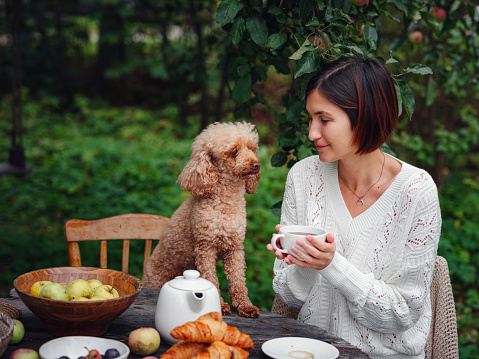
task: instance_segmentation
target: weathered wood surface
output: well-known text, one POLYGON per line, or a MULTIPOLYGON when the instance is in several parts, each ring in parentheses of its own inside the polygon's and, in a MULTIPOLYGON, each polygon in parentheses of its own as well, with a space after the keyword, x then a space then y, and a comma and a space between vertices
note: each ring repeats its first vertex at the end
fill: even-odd
MULTIPOLYGON (((262 310, 260 317, 255 319, 239 317, 235 314, 224 316, 224 320, 228 325, 235 326, 241 331, 250 335, 256 346, 251 350, 249 358, 270 358, 261 351, 261 345, 268 340, 280 337, 302 337, 318 339, 331 344, 339 349, 341 359, 358 358, 369 358, 366 354, 342 339, 331 335, 316 327, 305 324, 262 310)), ((155 327, 155 311, 159 290, 143 288, 138 298, 125 312, 112 322, 107 333, 102 337, 118 340, 128 345, 128 333, 139 327, 155 327)), ((1 358, 8 359, 14 350, 20 348, 30 348, 38 351, 41 345, 54 338, 47 331, 43 322, 26 307, 13 290, 10 298, 0 298, 0 300, 13 304, 22 310, 21 320, 25 327, 26 331, 24 339, 20 344, 9 346, 1 358)), ((166 343, 162 343, 159 349, 153 355, 159 358, 170 346, 166 343)), ((134 359, 142 358, 131 353, 129 358, 134 359)))

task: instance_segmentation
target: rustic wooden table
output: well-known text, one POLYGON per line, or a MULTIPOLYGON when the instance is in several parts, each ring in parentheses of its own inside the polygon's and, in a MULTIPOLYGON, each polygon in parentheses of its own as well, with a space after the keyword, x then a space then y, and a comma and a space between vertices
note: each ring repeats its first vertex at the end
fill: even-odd
MULTIPOLYGON (((339 350, 341 359, 356 358, 370 358, 368 356, 352 345, 338 337, 333 336, 314 326, 309 325, 265 311, 261 311, 260 317, 255 319, 239 317, 235 314, 224 316, 224 320, 228 325, 235 326, 241 331, 250 335, 256 346, 251 350, 249 358, 270 358, 261 351, 262 344, 268 340, 281 337, 301 337, 317 339, 331 344, 339 350)), ((155 327, 154 317, 159 290, 147 288, 143 288, 137 299, 125 312, 112 322, 107 333, 101 337, 118 340, 126 344, 128 343, 128 333, 139 327, 155 327)), ((48 333, 44 324, 38 317, 29 310, 12 290, 10 298, 0 298, 0 300, 15 305, 23 311, 20 319, 26 328, 25 336, 21 343, 9 346, 1 357, 5 359, 9 358, 12 352, 19 348, 30 348, 38 351, 41 345, 54 338, 48 333)), ((153 355, 159 358, 170 346, 166 343, 162 343, 159 349, 153 355)), ((129 358, 139 359, 142 357, 130 354, 129 358)))

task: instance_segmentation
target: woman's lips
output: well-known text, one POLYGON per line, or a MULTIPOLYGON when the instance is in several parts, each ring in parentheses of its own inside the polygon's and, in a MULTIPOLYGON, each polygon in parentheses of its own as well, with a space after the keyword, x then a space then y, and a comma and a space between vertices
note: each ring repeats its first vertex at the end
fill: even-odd
POLYGON ((316 149, 319 151, 323 150, 324 148, 329 147, 327 145, 323 146, 316 145, 316 149))

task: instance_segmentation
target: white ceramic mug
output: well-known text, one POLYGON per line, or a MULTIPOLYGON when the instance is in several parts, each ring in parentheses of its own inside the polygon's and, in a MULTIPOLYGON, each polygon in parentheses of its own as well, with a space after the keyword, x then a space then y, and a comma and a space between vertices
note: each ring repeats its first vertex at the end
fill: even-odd
POLYGON ((274 249, 279 251, 285 254, 290 254, 298 259, 303 260, 290 249, 294 244, 299 249, 306 253, 297 243, 298 238, 304 241, 310 243, 306 238, 307 235, 311 235, 315 238, 321 241, 326 241, 326 232, 322 229, 310 226, 292 225, 280 227, 278 234, 274 234, 272 238, 271 243, 274 249), (278 239, 280 242, 281 247, 278 247, 278 239))

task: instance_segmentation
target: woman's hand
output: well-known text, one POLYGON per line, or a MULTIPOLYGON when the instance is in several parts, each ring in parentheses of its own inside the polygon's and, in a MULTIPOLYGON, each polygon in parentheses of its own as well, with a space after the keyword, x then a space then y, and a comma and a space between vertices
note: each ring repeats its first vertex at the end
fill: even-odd
MULTIPOLYGON (((280 251, 274 249, 272 244, 270 243, 268 244, 267 245, 267 249, 269 250, 276 255, 277 259, 283 260, 288 256, 280 251)), ((286 225, 277 224, 275 227, 276 231, 278 232, 281 227, 282 227, 286 225)), ((280 245, 279 243, 279 247, 281 247, 280 245)))
POLYGON ((300 257, 304 261, 301 261, 293 256, 288 254, 284 260, 288 264, 295 264, 301 267, 310 268, 321 270, 327 267, 333 259, 336 249, 336 245, 333 234, 327 234, 325 242, 317 239, 310 235, 309 234, 306 238, 310 243, 301 239, 297 241, 297 246, 292 246, 291 249, 296 255, 300 257), (308 253, 305 253, 298 248, 300 246, 308 253))
MULTIPOLYGON (((326 234, 326 242, 321 241, 309 235, 305 238, 311 243, 299 239, 296 246, 292 246, 291 249, 296 255, 303 259, 303 262, 290 254, 286 254, 274 249, 270 242, 267 246, 267 249, 274 253, 279 260, 283 260, 288 264, 295 264, 301 267, 311 268, 319 270, 326 268, 331 262, 334 256, 336 249, 336 245, 334 241, 334 236, 331 234, 326 234), (305 253, 298 248, 300 246, 308 253, 305 253)), ((277 232, 283 225, 278 224, 276 227, 277 232)))

